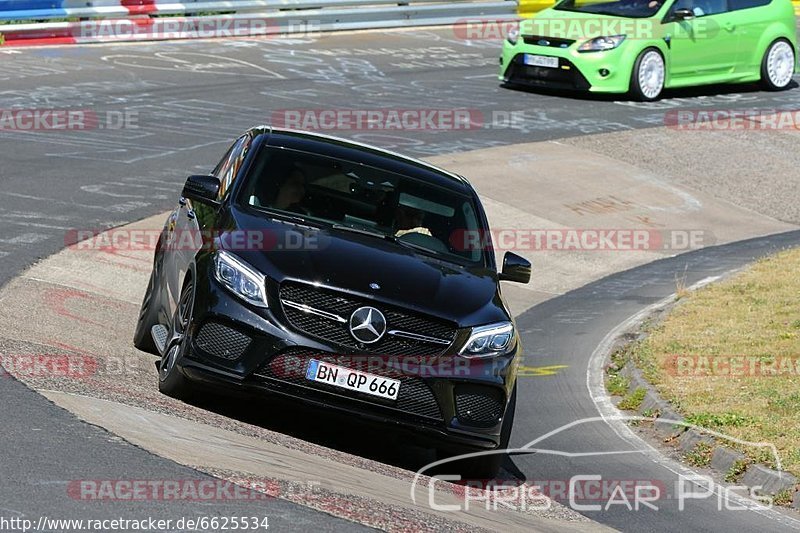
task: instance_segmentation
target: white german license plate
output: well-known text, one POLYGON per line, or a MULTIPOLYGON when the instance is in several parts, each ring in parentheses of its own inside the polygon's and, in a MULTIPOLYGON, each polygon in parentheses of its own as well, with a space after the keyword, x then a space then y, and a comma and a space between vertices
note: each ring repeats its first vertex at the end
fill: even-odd
POLYGON ((399 381, 327 363, 311 359, 307 368, 306 379, 316 382, 322 383, 387 399, 396 400, 398 396, 400 385, 399 381))
POLYGON ((559 62, 557 57, 544 56, 531 54, 524 54, 524 61, 525 65, 552 68, 558 68, 559 62))

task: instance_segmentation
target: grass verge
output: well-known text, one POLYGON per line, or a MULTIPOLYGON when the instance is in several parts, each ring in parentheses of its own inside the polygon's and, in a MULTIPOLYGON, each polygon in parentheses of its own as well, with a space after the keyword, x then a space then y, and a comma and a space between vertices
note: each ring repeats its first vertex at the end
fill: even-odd
MULTIPOLYGON (((759 261, 734 277, 691 294, 684 294, 670 315, 650 330, 646 338, 629 346, 626 350, 664 399, 671 401, 689 422, 750 442, 769 442, 777 447, 784 468, 800 477, 800 250, 796 248, 759 261)), ((768 450, 727 443, 746 454, 750 460, 773 467, 777 466, 768 450)))

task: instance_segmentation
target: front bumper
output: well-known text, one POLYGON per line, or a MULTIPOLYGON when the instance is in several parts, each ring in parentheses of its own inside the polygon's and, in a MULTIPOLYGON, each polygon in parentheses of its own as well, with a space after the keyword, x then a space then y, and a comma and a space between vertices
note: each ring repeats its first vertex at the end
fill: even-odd
POLYGON ((509 395, 515 381, 520 345, 517 338, 514 349, 509 355, 489 360, 467 360, 453 353, 469 330, 458 330, 453 344, 437 355, 420 356, 416 353, 385 355, 356 350, 332 343, 298 330, 287 315, 280 301, 278 286, 268 288, 270 309, 254 309, 234 297, 211 276, 199 276, 196 285, 195 309, 189 330, 191 350, 179 364, 187 378, 253 394, 274 394, 299 400, 307 406, 334 410, 349 415, 411 431, 425 441, 450 450, 497 448, 509 395), (388 400, 306 380, 305 371, 311 358, 399 380, 400 392, 397 401, 388 400))
POLYGON ((558 89, 582 90, 594 92, 625 93, 629 91, 633 61, 625 51, 626 42, 614 50, 582 53, 576 51, 581 42, 575 42, 564 48, 534 44, 538 38, 522 38, 514 45, 505 40, 500 61, 499 80, 510 85, 517 85, 558 89), (524 54, 531 54, 558 58, 558 68, 527 66, 524 61, 524 54))

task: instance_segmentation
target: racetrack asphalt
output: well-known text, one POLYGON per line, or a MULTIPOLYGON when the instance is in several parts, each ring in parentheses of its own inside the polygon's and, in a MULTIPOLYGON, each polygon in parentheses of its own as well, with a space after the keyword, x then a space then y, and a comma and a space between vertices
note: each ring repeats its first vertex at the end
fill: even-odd
MULTIPOLYGON (((800 246, 800 230, 701 250, 661 260, 611 276, 541 304, 516 319, 526 346, 525 364, 532 366, 565 365, 564 369, 549 379, 523 378, 519 383, 519 398, 527 397, 532 400, 519 404, 511 448, 521 448, 544 435, 579 420, 596 418, 608 414, 598 408, 598 394, 590 385, 587 371, 594 353, 606 335, 628 319, 677 292, 676 278, 688 286, 736 270, 761 257, 785 248, 800 246)), ((563 456, 544 454, 515 455, 512 468, 530 480, 565 480, 571 475, 599 475, 606 480, 646 480, 665 489, 655 511, 646 508, 633 512, 624 505, 612 505, 600 511, 584 512, 586 516, 623 531, 666 531, 686 528, 695 531, 783 531, 800 528, 797 513, 730 511, 715 497, 709 500, 683 500, 686 505, 681 511, 677 490, 678 473, 688 472, 605 421, 595 420, 555 434, 536 445, 541 448, 587 456, 563 456), (598 452, 628 452, 607 456, 597 456, 598 452)))
MULTIPOLYGON (((747 86, 681 91, 656 104, 636 104, 603 97, 565 97, 544 93, 522 93, 499 88, 495 76, 497 42, 460 42, 448 29, 324 36, 319 41, 288 42, 252 39, 2 51, 0 108, 85 108, 103 117, 128 113, 138 127, 84 131, 0 131, 2 154, 0 217, 5 226, 0 241, 0 284, 8 281, 25 266, 64 247, 64 233, 73 228, 110 227, 170 208, 187 173, 207 171, 224 151, 225 143, 254 123, 269 122, 275 110, 319 108, 397 108, 420 107, 477 109, 483 117, 518 116, 513 129, 499 124, 462 131, 380 132, 337 131, 342 135, 424 157, 510 144, 664 125, 664 112, 681 107, 795 109, 800 101, 800 90, 767 95, 747 86)), ((1 379, 0 394, 9 399, 0 417, 5 431, 0 443, 3 505, 6 512, 65 516, 93 511, 76 502, 50 503, 59 487, 51 475, 115 479, 126 476, 175 478, 198 474, 120 442, 98 429, 87 426, 11 379, 1 379)), ((564 360, 585 355, 616 322, 674 288, 674 268, 689 260, 679 258, 634 271, 543 304, 519 318, 535 357, 564 360)), ((536 430, 562 422, 566 413, 579 417, 593 411, 577 376, 566 372, 556 380, 524 384, 548 399, 521 409, 525 419, 542 421, 536 428, 522 424, 513 437, 521 442, 536 430), (559 401, 573 395, 577 404, 565 409, 559 401)), ((790 244, 796 235, 697 255, 696 279, 723 266, 738 266, 780 242, 790 244)), ((354 525, 277 501, 267 514, 294 526, 306 523, 320 529, 350 528, 354 525)), ((604 513, 601 521, 626 530, 661 529, 683 518, 672 513, 631 515, 604 513)), ((562 478, 565 470, 527 457, 513 460, 522 472, 562 478)), ((690 512, 692 529, 717 530, 727 518, 704 509, 690 512)), ((731 525, 767 529, 771 524, 737 517, 731 525)), ((614 436, 600 430, 594 447, 615 446, 614 436)), ((239 504, 213 506, 217 515, 240 514, 239 504)), ((642 475, 641 464, 628 470, 617 464, 611 475, 642 475)), ((183 516, 194 510, 170 504, 166 513, 183 516)), ((131 512, 132 506, 120 504, 119 512, 131 512)), ((116 507, 93 510, 106 515, 116 507)))

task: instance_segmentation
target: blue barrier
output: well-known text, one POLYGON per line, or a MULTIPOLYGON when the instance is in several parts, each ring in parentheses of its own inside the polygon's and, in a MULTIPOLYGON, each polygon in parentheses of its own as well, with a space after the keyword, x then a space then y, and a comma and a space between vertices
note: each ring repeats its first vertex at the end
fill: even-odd
POLYGON ((61 8, 63 5, 63 0, 0 0, 0 11, 15 11, 38 10, 44 10, 61 8))
POLYGON ((63 18, 68 16, 67 10, 62 9, 50 9, 46 10, 36 10, 14 11, 0 11, 0 20, 13 20, 17 21, 22 20, 35 20, 59 18, 63 18))

